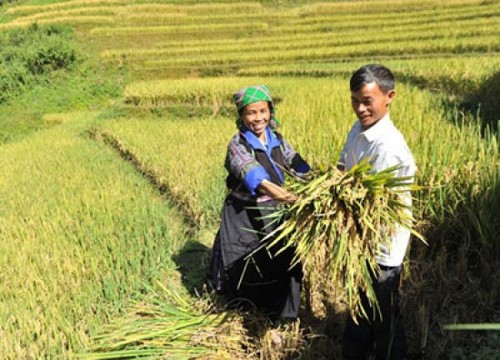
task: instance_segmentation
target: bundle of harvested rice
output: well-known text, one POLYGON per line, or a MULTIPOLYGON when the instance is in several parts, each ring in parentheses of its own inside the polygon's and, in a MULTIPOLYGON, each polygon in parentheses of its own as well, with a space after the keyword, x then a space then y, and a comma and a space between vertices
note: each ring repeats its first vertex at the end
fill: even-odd
POLYGON ((410 196, 409 192, 417 188, 408 177, 396 177, 397 166, 375 173, 371 173, 371 165, 365 161, 357 165, 347 172, 342 172, 336 169, 327 169, 314 174, 309 182, 295 181, 290 186, 290 190, 298 195, 298 199, 292 206, 279 208, 272 216, 275 221, 285 219, 269 238, 274 238, 261 246, 273 247, 279 244, 284 249, 293 246, 296 250, 296 261, 300 261, 309 275, 312 287, 326 289, 331 288, 343 289, 350 315, 355 321, 358 316, 369 317, 361 303, 360 290, 365 292, 370 303, 375 308, 379 308, 371 284, 371 274, 380 270, 376 260, 376 255, 381 245, 390 246, 390 235, 400 226, 407 228, 417 237, 423 239, 412 227, 413 220, 408 203, 404 198, 410 196))
POLYGON ((117 359, 146 357, 149 358, 188 359, 202 358, 207 359, 246 359, 250 347, 241 316, 234 312, 214 313, 211 303, 208 299, 195 300, 184 298, 170 290, 163 288, 165 294, 160 295, 152 290, 147 297, 134 304, 129 312, 120 319, 110 324, 98 335, 93 338, 94 343, 89 353, 84 354, 85 359, 117 359))

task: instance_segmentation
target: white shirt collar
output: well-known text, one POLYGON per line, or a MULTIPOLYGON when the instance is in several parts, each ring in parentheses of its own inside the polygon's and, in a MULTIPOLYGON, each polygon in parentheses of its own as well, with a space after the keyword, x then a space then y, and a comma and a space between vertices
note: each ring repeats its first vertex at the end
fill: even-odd
MULTIPOLYGON (((391 127, 392 123, 388 111, 378 122, 368 129, 364 131, 361 132, 369 142, 373 141, 379 138, 391 127)), ((362 126, 361 125, 358 120, 359 125, 362 126)))

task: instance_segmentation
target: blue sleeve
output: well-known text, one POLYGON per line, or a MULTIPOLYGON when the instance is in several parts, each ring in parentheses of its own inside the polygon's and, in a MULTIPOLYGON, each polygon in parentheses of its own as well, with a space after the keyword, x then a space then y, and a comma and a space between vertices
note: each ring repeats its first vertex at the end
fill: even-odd
POLYGON ((257 195, 256 190, 263 180, 270 180, 270 177, 266 171, 262 166, 253 167, 249 172, 248 171, 245 175, 243 182, 246 187, 252 195, 257 195))
POLYGON ((226 159, 226 163, 225 165, 228 171, 235 176, 238 180, 242 182, 252 195, 257 195, 256 192, 257 188, 264 179, 270 180, 270 177, 266 171, 255 158, 254 154, 246 149, 239 141, 239 133, 232 138, 229 144, 226 159))

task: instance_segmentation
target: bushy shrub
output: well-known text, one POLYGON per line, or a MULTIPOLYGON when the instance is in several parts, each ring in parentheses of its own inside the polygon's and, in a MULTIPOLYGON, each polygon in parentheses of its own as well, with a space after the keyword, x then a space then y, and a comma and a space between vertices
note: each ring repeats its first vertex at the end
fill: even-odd
POLYGON ((0 34, 0 103, 4 102, 30 88, 35 84, 47 80, 46 75, 53 71, 68 68, 78 59, 72 41, 72 32, 69 27, 60 25, 41 26, 34 24, 26 29, 16 29, 0 34))
POLYGON ((1 6, 11 3, 18 2, 18 0, 0 0, 0 6, 1 6))

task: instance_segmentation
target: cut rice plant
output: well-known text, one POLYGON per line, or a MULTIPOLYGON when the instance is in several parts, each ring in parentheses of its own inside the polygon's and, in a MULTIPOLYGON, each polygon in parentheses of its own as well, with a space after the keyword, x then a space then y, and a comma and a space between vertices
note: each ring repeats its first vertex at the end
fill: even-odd
MULTIPOLYGON (((272 215, 273 220, 285 219, 272 234, 275 238, 263 246, 272 247, 279 244, 284 247, 280 251, 293 246, 296 250, 295 262, 301 262, 310 276, 311 286, 317 288, 344 289, 347 306, 351 316, 356 321, 357 316, 370 317, 361 303, 361 292, 365 293, 372 308, 378 309, 376 297, 371 284, 372 274, 376 274, 379 270, 376 258, 381 245, 389 247, 391 234, 401 227, 408 229, 416 236, 423 240, 422 236, 412 228, 413 219, 407 199, 409 191, 417 189, 410 177, 396 177, 397 165, 376 173, 371 173, 371 166, 367 161, 363 161, 347 172, 331 169, 319 171, 310 181, 304 182, 297 181, 290 185, 291 191, 298 195, 298 200, 289 207, 282 207, 272 215)), ((334 300, 331 295, 324 300, 334 300)))
POLYGON ((213 304, 210 300, 201 298, 196 300, 180 295, 158 283, 161 290, 161 294, 150 288, 150 295, 143 295, 141 299, 132 306, 130 311, 121 318, 108 325, 101 334, 94 337, 94 344, 89 353, 82 355, 87 359, 117 359, 146 357, 151 358, 194 359, 198 358, 209 359, 242 359, 248 357, 248 351, 251 347, 243 324, 242 317, 235 312, 228 311, 220 313, 215 313, 213 304))
POLYGON ((259 359, 273 360, 292 359, 296 359, 301 358, 301 352, 308 347, 308 336, 304 334, 304 330, 300 325, 300 321, 294 321, 296 322, 286 323, 273 327, 267 327, 263 332, 259 340, 259 351, 258 353, 259 359))

